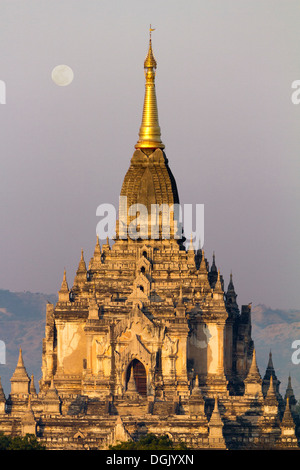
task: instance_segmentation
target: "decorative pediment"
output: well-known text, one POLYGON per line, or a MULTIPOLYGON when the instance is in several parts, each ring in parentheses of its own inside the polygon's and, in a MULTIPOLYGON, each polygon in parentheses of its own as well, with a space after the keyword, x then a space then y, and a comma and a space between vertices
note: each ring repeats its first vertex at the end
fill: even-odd
POLYGON ((145 245, 143 245, 143 246, 139 248, 139 253, 140 259, 145 258, 147 262, 148 261, 147 259, 148 257, 152 258, 153 254, 153 250, 152 247, 149 247, 145 245))
POLYGON ((135 305, 129 314, 115 326, 114 332, 115 340, 117 340, 124 334, 130 330, 133 335, 138 335, 144 338, 148 341, 153 341, 154 338, 160 338, 161 334, 161 326, 157 325, 145 315, 137 305, 135 305))
POLYGON ((143 256, 137 261, 136 268, 136 270, 137 274, 142 271, 143 267, 145 269, 145 273, 149 273, 151 269, 151 264, 148 259, 143 256))
POLYGON ((138 273, 133 283, 133 293, 139 290, 146 295, 147 298, 147 300, 150 293, 150 282, 147 278, 143 273, 138 273))
POLYGON ((77 440, 80 439, 84 439, 86 437, 84 433, 81 432, 81 430, 77 430, 79 431, 75 433, 73 437, 73 439, 77 440))
POLYGON ((127 301, 128 304, 137 300, 140 300, 147 303, 149 302, 150 288, 150 282, 146 276, 141 272, 138 272, 133 282, 132 287, 132 293, 128 296, 127 301))

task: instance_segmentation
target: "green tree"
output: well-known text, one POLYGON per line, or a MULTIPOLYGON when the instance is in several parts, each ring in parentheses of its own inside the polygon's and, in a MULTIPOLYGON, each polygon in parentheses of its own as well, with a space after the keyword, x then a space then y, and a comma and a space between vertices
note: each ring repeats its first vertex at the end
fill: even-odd
POLYGON ((131 441, 121 442, 113 446, 108 447, 111 450, 187 450, 186 444, 182 443, 176 444, 166 435, 157 436, 152 433, 150 433, 145 436, 141 438, 137 441, 131 441))
POLYGON ((8 448, 11 442, 11 437, 9 436, 4 435, 4 434, 2 431, 0 434, 0 450, 8 450, 8 448))
POLYGON ((5 435, 2 433, 0 433, 0 450, 45 450, 45 446, 44 446, 39 443, 34 435, 27 434, 23 437, 19 436, 15 437, 5 435))

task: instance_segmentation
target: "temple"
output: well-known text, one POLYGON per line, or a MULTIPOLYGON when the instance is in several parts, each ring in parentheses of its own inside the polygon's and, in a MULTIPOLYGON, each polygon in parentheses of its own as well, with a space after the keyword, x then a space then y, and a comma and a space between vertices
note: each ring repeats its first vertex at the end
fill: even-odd
POLYGON ((150 30, 149 49, 144 63, 145 79, 145 96, 139 136, 120 193, 125 204, 120 206, 114 239, 101 244, 97 237, 93 256, 87 265, 82 250, 73 285, 69 285, 65 270, 56 305, 47 304, 42 356, 42 375, 37 393, 33 377, 29 377, 20 351, 16 369, 11 379, 11 393, 6 399, 0 384, 0 431, 12 435, 34 434, 49 449, 107 449, 118 441, 135 440, 147 433, 166 434, 176 443, 183 442, 191 449, 298 448, 296 404, 290 378, 284 399, 280 394, 271 353, 264 378, 259 373, 254 344, 251 334, 251 305, 238 306, 232 273, 227 290, 214 255, 210 264, 203 249, 187 242, 191 234, 178 233, 174 215, 174 206, 179 204, 178 189, 164 150, 159 122, 155 85, 157 63, 154 57, 150 30), (154 205, 170 207, 170 236, 165 236, 161 214, 157 214, 154 238, 151 209, 154 205), (128 230, 134 219, 132 207, 147 207, 147 215, 141 217, 133 232, 128 230))

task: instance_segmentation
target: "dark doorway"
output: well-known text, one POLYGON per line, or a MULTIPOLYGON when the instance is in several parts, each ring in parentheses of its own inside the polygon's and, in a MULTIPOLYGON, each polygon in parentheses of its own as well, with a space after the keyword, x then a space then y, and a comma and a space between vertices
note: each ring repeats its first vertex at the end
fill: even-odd
POLYGON ((147 395, 147 382, 146 371, 144 366, 139 360, 135 359, 129 364, 129 365, 127 369, 126 380, 126 385, 127 385, 130 378, 131 371, 133 370, 133 376, 134 378, 137 391, 139 394, 146 397, 147 395))

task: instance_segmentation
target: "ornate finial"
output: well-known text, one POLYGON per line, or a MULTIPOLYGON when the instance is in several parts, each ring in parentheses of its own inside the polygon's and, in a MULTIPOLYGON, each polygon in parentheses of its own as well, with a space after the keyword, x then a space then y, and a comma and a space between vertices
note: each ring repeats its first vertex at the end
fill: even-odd
POLYGON ((157 65, 156 60, 155 60, 152 48, 152 31, 156 30, 153 27, 152 29, 150 24, 149 35, 149 47, 147 56, 144 63, 144 68, 155 68, 156 70, 157 65))
POLYGON ((152 31, 155 31, 155 28, 152 28, 151 23, 150 26, 149 32, 150 38, 150 42, 151 40, 152 31))
POLYGON ((30 393, 29 397, 31 397, 31 395, 36 395, 36 390, 34 380, 34 376, 32 375, 31 374, 30 387, 29 389, 30 393))
POLYGON ((161 133, 158 118, 158 113, 155 88, 155 70, 157 66, 156 60, 155 60, 152 48, 152 39, 151 35, 154 30, 150 24, 150 33, 148 54, 144 62, 145 75, 146 79, 144 104, 143 111, 142 122, 139 133, 139 139, 134 148, 140 149, 154 149, 159 148, 163 149, 165 147, 161 140, 161 133))

